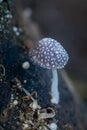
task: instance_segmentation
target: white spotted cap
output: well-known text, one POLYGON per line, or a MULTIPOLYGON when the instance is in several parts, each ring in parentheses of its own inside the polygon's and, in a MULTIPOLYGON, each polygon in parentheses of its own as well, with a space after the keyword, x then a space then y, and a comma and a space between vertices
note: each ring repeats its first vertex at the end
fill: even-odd
POLYGON ((29 55, 29 56, 32 62, 33 61, 35 63, 36 63, 42 67, 44 68, 51 69, 56 68, 54 69, 59 69, 64 68, 64 67, 66 64, 69 58, 68 54, 67 53, 60 43, 55 40, 51 38, 44 38, 38 42, 37 46, 36 46, 31 49, 30 48, 29 55))

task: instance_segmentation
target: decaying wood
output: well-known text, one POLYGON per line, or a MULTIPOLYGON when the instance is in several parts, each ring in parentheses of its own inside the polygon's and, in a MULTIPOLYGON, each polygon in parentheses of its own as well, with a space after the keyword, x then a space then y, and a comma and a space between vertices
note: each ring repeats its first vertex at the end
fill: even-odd
POLYGON ((71 80, 65 70, 61 70, 60 73, 62 77, 62 78, 66 84, 66 85, 68 89, 72 95, 75 103, 75 108, 76 106, 75 110, 76 108, 76 117, 79 125, 79 129, 82 129, 80 130, 85 129, 84 126, 86 126, 87 128, 87 110, 86 106, 84 102, 76 91, 72 81, 71 80))
POLYGON ((26 38, 25 44, 27 45, 30 44, 30 48, 33 44, 36 44, 38 40, 39 40, 41 36, 40 31, 37 24, 32 21, 31 16, 31 9, 28 8, 24 9, 22 5, 22 1, 20 0, 16 0, 14 1, 15 5, 15 12, 16 10, 15 16, 19 24, 23 30, 25 34, 26 38))

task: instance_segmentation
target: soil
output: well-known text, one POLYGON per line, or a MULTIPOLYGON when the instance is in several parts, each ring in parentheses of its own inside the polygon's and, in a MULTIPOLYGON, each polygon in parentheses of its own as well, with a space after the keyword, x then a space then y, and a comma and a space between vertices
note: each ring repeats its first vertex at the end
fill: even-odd
POLYGON ((72 96, 72 95, 67 88, 67 87, 60 74, 59 77, 59 85, 60 97, 60 101, 58 105, 54 105, 50 103, 50 95, 51 75, 51 70, 47 70, 40 67, 30 62, 29 59, 28 54, 22 49, 16 45, 13 44, 9 41, 6 40, 1 43, 0 44, 0 65, 4 65, 3 66, 5 70, 5 74, 3 77, 3 69, 1 66, 0 71, 0 130, 10 130, 8 129, 14 130, 18 130, 23 129, 22 124, 23 126, 23 121, 24 120, 20 121, 19 115, 23 113, 23 114, 26 113, 27 105, 23 104, 23 100, 22 100, 25 95, 25 93, 20 89, 20 85, 27 89, 30 93, 36 91, 38 95, 36 98, 35 96, 33 97, 37 99, 39 105, 43 108, 51 107, 52 108, 55 110, 56 114, 55 118, 47 120, 49 122, 53 120, 53 121, 57 122, 58 128, 58 130, 86 130, 84 124, 83 124, 79 109, 78 107, 78 110, 72 96), (26 70, 25 71, 22 67, 22 65, 25 61, 29 61, 30 65, 30 68, 26 70), (19 100, 18 101, 18 105, 14 106, 11 106, 11 101, 15 99, 19 100), (12 94, 14 95, 14 99, 11 98, 12 94), (15 79, 18 79, 16 83, 16 80, 15 79), (19 81, 19 84, 16 84, 18 83, 19 81))

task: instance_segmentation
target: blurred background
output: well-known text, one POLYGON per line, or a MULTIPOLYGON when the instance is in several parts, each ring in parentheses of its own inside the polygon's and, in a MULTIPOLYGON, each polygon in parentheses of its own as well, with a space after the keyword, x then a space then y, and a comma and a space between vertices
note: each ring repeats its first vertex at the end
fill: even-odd
POLYGON ((66 67, 64 68, 66 69, 69 76, 73 82, 76 89, 79 94, 84 100, 87 104, 87 0, 45 0, 31 0, 28 2, 27 0, 23 0, 23 5, 24 3, 26 7, 29 7, 32 11, 32 19, 39 25, 41 33, 42 33, 44 37, 50 37, 56 39, 62 44, 69 54, 70 58, 68 63, 66 67))

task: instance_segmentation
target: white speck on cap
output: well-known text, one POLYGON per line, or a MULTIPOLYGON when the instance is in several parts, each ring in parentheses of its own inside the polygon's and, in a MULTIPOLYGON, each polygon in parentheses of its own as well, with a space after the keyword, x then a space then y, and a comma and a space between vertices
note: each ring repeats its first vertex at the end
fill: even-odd
POLYGON ((51 38, 44 38, 38 42, 37 46, 33 47, 35 48, 30 49, 29 54, 31 61, 33 61, 33 62, 38 64, 39 65, 44 68, 51 69, 53 68, 58 69, 64 68, 65 64, 66 65, 69 58, 69 57, 66 51, 62 46, 60 43, 55 40, 51 38))

